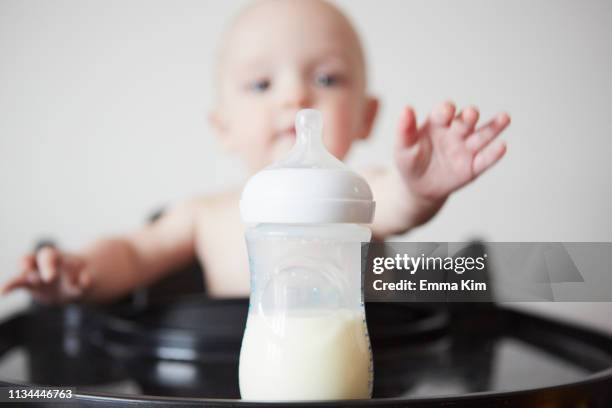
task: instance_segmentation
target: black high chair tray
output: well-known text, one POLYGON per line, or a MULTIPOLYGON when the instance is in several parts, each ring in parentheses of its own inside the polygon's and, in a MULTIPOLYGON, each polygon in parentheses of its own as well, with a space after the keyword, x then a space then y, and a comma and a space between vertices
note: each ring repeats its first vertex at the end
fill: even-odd
MULTIPOLYGON (((482 303, 440 305, 399 303, 370 303, 365 306, 374 359, 374 397, 370 400, 291 403, 277 403, 289 406, 480 407, 488 406, 581 406, 612 407, 612 337, 591 330, 482 303)), ((211 407, 270 406, 270 403, 239 400, 238 377, 238 357, 247 311, 247 299, 212 300, 202 296, 185 296, 141 309, 126 305, 103 309, 71 305, 60 307, 34 306, 0 323, 0 386, 16 385, 76 386, 76 405, 90 407, 140 406, 169 407, 211 407)), ((48 402, 47 406, 57 407, 57 403, 48 402)))

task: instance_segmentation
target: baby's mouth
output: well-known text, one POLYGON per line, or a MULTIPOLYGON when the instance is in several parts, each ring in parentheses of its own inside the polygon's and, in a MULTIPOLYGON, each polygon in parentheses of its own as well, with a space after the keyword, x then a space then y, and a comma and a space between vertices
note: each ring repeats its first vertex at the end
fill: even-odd
POLYGON ((281 139, 288 139, 286 138, 293 140, 296 136, 296 132, 294 127, 293 126, 289 128, 287 128, 279 132, 278 133, 278 138, 281 139))
POLYGON ((276 133, 276 141, 274 144, 274 152, 273 156, 275 161, 285 157, 295 144, 296 136, 295 127, 290 127, 276 133))

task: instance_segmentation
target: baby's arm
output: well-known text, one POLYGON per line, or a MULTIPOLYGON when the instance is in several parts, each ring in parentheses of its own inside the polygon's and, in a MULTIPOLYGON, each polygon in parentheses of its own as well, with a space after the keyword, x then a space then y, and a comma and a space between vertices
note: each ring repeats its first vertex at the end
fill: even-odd
POLYGON ((410 108, 405 109, 398 128, 398 135, 395 150, 395 167, 390 170, 370 171, 364 175, 372 187, 377 206, 373 229, 374 236, 381 239, 389 235, 402 233, 427 221, 437 213, 451 193, 474 180, 502 158, 507 148, 503 141, 494 139, 511 123, 508 114, 502 113, 476 129, 479 114, 477 108, 469 107, 455 116, 455 106, 447 101, 435 108, 424 123, 418 128, 414 111, 410 108))
POLYGON ((83 250, 75 253, 68 253, 48 247, 43 248, 36 253, 26 255, 22 260, 20 274, 4 285, 1 292, 5 293, 19 287, 24 287, 31 291, 35 298, 46 303, 59 303, 78 299, 87 302, 101 302, 108 301, 126 294, 138 286, 148 284, 157 280, 174 269, 191 261, 195 256, 195 228, 198 204, 195 200, 176 205, 157 221, 129 234, 112 238, 98 240, 83 250))

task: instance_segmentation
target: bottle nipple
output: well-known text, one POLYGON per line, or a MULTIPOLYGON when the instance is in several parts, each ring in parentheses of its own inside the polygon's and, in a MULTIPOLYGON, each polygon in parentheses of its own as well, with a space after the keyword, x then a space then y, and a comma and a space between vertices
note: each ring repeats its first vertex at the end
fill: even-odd
POLYGON ((322 133, 323 127, 323 116, 320 111, 313 109, 303 109, 297 113, 295 121, 295 127, 297 135, 295 144, 286 158, 271 166, 270 168, 313 168, 344 169, 345 167, 342 162, 332 155, 326 148, 323 143, 322 133))
POLYGON ((322 133, 323 121, 322 114, 318 111, 314 109, 303 109, 298 112, 296 116, 295 125, 297 136, 297 143, 306 149, 313 149, 320 150, 324 148, 322 140, 322 133))

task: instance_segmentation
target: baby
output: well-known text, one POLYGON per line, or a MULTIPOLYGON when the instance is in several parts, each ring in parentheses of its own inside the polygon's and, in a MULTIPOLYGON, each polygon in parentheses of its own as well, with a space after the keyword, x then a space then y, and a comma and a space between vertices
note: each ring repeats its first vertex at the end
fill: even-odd
MULTIPOLYGON (((355 141, 369 137, 378 110, 378 101, 367 92, 365 59, 358 36, 348 19, 335 7, 321 0, 263 0, 252 3, 235 18, 224 37, 218 57, 216 106, 209 116, 211 126, 225 149, 241 158, 253 173, 280 158, 289 150, 295 139, 294 121, 297 110, 307 107, 318 109, 324 114, 324 142, 330 152, 343 160, 355 141)), ((157 221, 125 235, 98 240, 81 251, 71 252, 45 247, 22 258, 19 274, 4 285, 3 293, 26 287, 39 302, 52 303, 72 301, 103 302, 125 295, 138 286, 149 284, 197 258, 205 270, 205 283, 212 297, 248 296, 249 274, 246 250, 238 206, 241 187, 214 196, 196 198, 174 205, 157 221)), ((475 107, 466 107, 459 112, 451 102, 440 103, 419 126, 412 108, 406 107, 399 116, 393 165, 388 169, 372 169, 362 173, 372 188, 378 208, 371 229, 376 240, 405 232, 427 221, 438 212, 450 194, 472 181, 501 159, 506 149, 504 141, 494 139, 510 124, 509 115, 502 113, 476 128, 479 114, 475 107)))

